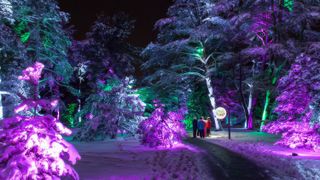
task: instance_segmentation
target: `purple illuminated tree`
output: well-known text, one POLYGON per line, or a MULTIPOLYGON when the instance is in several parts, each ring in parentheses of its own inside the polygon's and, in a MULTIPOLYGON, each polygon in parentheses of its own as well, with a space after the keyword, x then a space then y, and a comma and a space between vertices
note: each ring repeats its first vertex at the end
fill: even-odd
POLYGON ((63 139, 62 135, 69 135, 73 133, 59 122, 58 100, 39 99, 38 86, 39 88, 39 81, 44 65, 38 62, 36 62, 33 66, 29 67, 23 71, 23 75, 18 77, 19 79, 27 82, 34 88, 34 96, 30 98, 21 96, 22 100, 21 104, 14 109, 16 115, 3 121, 0 133, 0 179, 59 179, 63 176, 69 176, 74 179, 79 179, 78 175, 70 164, 75 164, 80 157, 74 146, 63 139))
POLYGON ((277 121, 271 123, 265 126, 264 130, 269 133, 278 134, 282 134, 282 139, 276 143, 279 144, 292 148, 307 148, 318 149, 320 144, 320 135, 319 133, 320 123, 311 123, 313 118, 318 118, 313 116, 313 114, 319 107, 318 91, 320 90, 320 77, 318 77, 320 65, 316 59, 306 55, 302 54, 296 58, 295 62, 291 67, 289 74, 280 79, 278 87, 282 92, 276 99, 278 104, 275 110, 279 117, 277 121))
POLYGON ((182 121, 186 112, 184 108, 182 108, 175 112, 171 111, 170 112, 166 112, 163 104, 158 101, 154 101, 155 103, 154 105, 156 108, 149 118, 141 122, 139 126, 139 133, 141 136, 141 143, 148 146, 153 147, 161 147, 170 148, 182 142, 182 138, 187 135, 182 121))

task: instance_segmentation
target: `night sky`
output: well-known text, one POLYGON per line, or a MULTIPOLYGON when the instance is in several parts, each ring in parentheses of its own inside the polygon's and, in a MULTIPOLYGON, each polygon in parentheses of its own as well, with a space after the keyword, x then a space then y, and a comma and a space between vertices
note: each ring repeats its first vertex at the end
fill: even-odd
POLYGON ((85 37, 85 33, 87 32, 94 21, 99 14, 103 13, 110 16, 115 13, 120 12, 125 12, 129 15, 136 20, 135 29, 129 41, 134 45, 143 47, 155 39, 156 35, 156 31, 154 31, 153 26, 156 21, 161 18, 166 17, 166 13, 168 8, 171 4, 173 0, 58 0, 60 6, 62 11, 68 12, 71 16, 71 20, 70 24, 75 26, 76 33, 75 34, 75 38, 79 40, 83 39, 85 37))

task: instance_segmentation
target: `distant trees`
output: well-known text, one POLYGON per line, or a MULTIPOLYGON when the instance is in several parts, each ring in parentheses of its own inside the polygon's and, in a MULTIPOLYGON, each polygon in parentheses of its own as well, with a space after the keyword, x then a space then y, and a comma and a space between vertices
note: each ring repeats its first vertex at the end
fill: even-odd
MULTIPOLYGON (((120 13, 110 17, 100 15, 87 34, 87 39, 82 41, 75 41, 71 49, 70 56, 72 60, 72 64, 77 65, 81 64, 85 65, 85 72, 82 76, 81 86, 77 88, 91 89, 91 91, 81 91, 80 99, 85 99, 85 103, 81 104, 81 109, 76 116, 81 117, 84 121, 80 123, 81 128, 79 132, 75 137, 76 140, 89 141, 110 138, 116 138, 119 132, 131 135, 135 135, 139 124, 143 119, 145 105, 140 99, 138 94, 134 88, 135 83, 133 77, 135 70, 137 55, 137 49, 126 42, 134 27, 134 21, 130 19, 125 13, 120 13)), ((80 80, 76 77, 75 82, 80 80)), ((76 75, 79 76, 78 71, 76 75)))
MULTIPOLYGON (((287 1, 283 3, 276 1, 259 1, 255 0, 243 1, 233 0, 229 1, 221 0, 216 1, 208 0, 195 1, 191 0, 184 1, 176 0, 168 11, 168 17, 158 21, 155 26, 159 31, 157 41, 146 47, 142 54, 147 61, 141 66, 148 72, 144 82, 158 91, 168 92, 164 94, 174 94, 180 90, 187 92, 184 88, 194 91, 196 86, 208 86, 199 82, 199 77, 209 77, 211 88, 208 88, 209 97, 217 102, 210 101, 212 106, 228 104, 229 99, 218 96, 229 93, 219 91, 224 90, 231 92, 238 92, 232 98, 236 104, 241 104, 245 120, 244 127, 250 129, 258 126, 263 127, 268 119, 276 119, 276 115, 272 113, 275 106, 275 99, 278 94, 276 86, 279 78, 284 75, 295 58, 307 48, 310 43, 319 41, 317 34, 316 25, 319 20, 315 17, 320 14, 317 11, 316 2, 310 1, 287 1), (210 68, 210 74, 204 73, 203 64, 195 55, 203 55, 203 60, 208 60, 210 68), (262 120, 254 122, 253 119, 262 120), (315 35, 313 39, 311 34, 315 35)), ((187 98, 193 93, 186 93, 187 98)))

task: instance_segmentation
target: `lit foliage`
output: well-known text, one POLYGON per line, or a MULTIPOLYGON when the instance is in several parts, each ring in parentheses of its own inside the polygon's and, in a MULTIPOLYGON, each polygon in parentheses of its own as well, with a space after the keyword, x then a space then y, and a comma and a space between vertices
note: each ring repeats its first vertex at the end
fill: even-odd
POLYGON ((288 9, 289 11, 293 11, 294 4, 294 0, 284 0, 284 7, 288 9))
POLYGON ((68 122, 69 126, 73 128, 74 126, 75 119, 74 117, 76 112, 77 106, 77 104, 73 103, 72 103, 68 105, 66 113, 62 115, 62 119, 66 120, 68 122))
POLYGON ((22 43, 25 43, 29 40, 30 34, 31 33, 27 31, 28 23, 26 20, 21 20, 21 22, 17 23, 17 24, 14 28, 14 30, 18 36, 19 36, 22 43))
POLYGON ((262 44, 263 47, 267 46, 272 43, 272 38, 271 34, 272 34, 271 30, 272 24, 272 17, 270 12, 263 12, 265 13, 260 13, 255 15, 253 18, 252 30, 255 34, 256 36, 262 44))
POLYGON ((276 143, 293 148, 311 148, 315 149, 319 148, 320 143, 319 124, 311 124, 314 110, 319 108, 318 103, 319 99, 315 99, 320 89, 320 79, 318 71, 320 64, 314 59, 313 59, 303 54, 296 59, 289 72, 289 74, 280 79, 278 88, 282 90, 282 93, 276 99, 278 104, 274 111, 280 116, 278 120, 269 124, 263 128, 267 133, 282 134, 282 139, 276 143))
POLYGON ((122 132, 126 134, 135 135, 139 124, 144 118, 143 116, 145 105, 140 99, 138 94, 136 94, 136 91, 132 89, 131 84, 133 83, 131 79, 127 78, 122 80, 118 79, 111 79, 111 78, 105 81, 99 80, 98 85, 99 89, 97 93, 91 95, 86 99, 86 103, 79 115, 84 117, 86 121, 84 125, 75 137, 76 140, 85 141, 102 140, 107 137, 116 138, 118 132, 122 132), (112 84, 107 84, 110 82, 112 84))
POLYGON ((150 147, 161 147, 170 148, 182 142, 182 138, 187 135, 182 121, 186 112, 184 108, 182 108, 176 112, 170 111, 171 112, 166 112, 163 104, 156 100, 154 105, 156 108, 149 118, 141 122, 139 126, 139 133, 141 136, 141 143, 150 147))
MULTIPOLYGON (((36 91, 34 98, 30 98, 30 99, 23 97, 23 102, 15 108, 16 115, 10 118, 3 120, 2 129, 0 132, 0 155, 0 179, 59 179, 63 176, 70 176, 74 179, 79 179, 78 175, 75 170, 71 167, 70 163, 75 164, 80 157, 74 146, 63 139, 62 135, 69 135, 73 132, 62 125, 59 121, 59 112, 57 112, 57 118, 50 114, 57 110, 58 100, 53 100, 37 99, 38 95, 36 91), (38 112, 47 112, 43 115, 38 112)), ((28 82, 36 88, 38 87, 40 76, 44 65, 40 63, 35 63, 35 65, 24 70, 23 75, 18 78, 28 82)))
POLYGON ((42 63, 46 66, 43 73, 45 77, 40 84, 41 87, 48 85, 52 94, 59 96, 59 90, 58 86, 63 86, 69 89, 73 89, 68 84, 71 78, 73 71, 73 69, 69 63, 67 58, 68 48, 71 44, 69 37, 63 29, 63 25, 68 22, 68 15, 60 10, 56 1, 52 0, 44 1, 27 0, 23 1, 12 1, 14 20, 15 20, 11 27, 20 40, 25 46, 24 48, 27 52, 25 56, 33 62, 38 61, 42 63))
MULTIPOLYGON (((207 39, 207 42, 215 42, 212 37, 222 35, 214 30, 218 29, 222 26, 214 21, 211 25, 211 19, 206 19, 212 11, 212 2, 209 0, 176 0, 168 10, 167 17, 159 20, 155 23, 155 28, 159 30, 157 37, 157 41, 154 43, 150 43, 144 50, 142 54, 146 60, 141 67, 145 70, 146 77, 144 79, 148 86, 152 87, 159 96, 156 98, 166 105, 169 110, 171 105, 175 109, 182 104, 186 104, 186 101, 181 101, 181 97, 185 96, 187 100, 188 90, 192 91, 193 86, 199 86, 197 82, 200 79, 194 74, 205 74, 202 72, 204 68, 202 63, 199 59, 203 58, 205 54, 204 47, 189 45, 194 42, 202 41, 202 39, 207 39), (165 98, 171 99, 178 98, 178 101, 166 103, 165 98), (208 28, 209 26, 218 28, 210 29, 208 28)), ((206 86, 203 82, 200 86, 206 86)), ((213 52, 209 51, 206 46, 206 51, 213 52)))
POLYGON ((199 119, 202 116, 208 117, 210 116, 209 111, 210 113, 210 103, 207 97, 207 92, 205 88, 201 86, 197 86, 188 98, 187 104, 188 110, 188 112, 185 117, 185 120, 183 121, 186 127, 186 129, 192 129, 192 122, 195 116, 196 117, 199 119))
POLYGON ((10 22, 11 23, 15 22, 14 21, 14 19, 12 17, 13 13, 13 9, 12 4, 9 0, 0 0, 0 18, 2 18, 10 22))
POLYGON ((155 99, 156 95, 157 95, 155 91, 152 88, 148 87, 143 87, 145 88, 141 88, 137 90, 137 94, 139 94, 140 99, 146 104, 145 109, 144 115, 147 117, 152 113, 155 108, 153 105, 153 99, 155 99))

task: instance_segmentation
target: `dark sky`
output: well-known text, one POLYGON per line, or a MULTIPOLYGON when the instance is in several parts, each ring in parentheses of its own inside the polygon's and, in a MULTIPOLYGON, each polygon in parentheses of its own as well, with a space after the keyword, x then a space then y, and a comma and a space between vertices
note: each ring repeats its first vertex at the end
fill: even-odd
POLYGON ((76 31, 75 38, 78 39, 83 39, 85 36, 85 34, 89 29, 96 17, 103 12, 103 13, 107 15, 111 15, 120 11, 125 12, 131 16, 132 18, 136 20, 135 29, 131 38, 130 37, 130 42, 135 45, 143 47, 155 39, 156 33, 153 29, 153 26, 156 21, 161 18, 166 17, 166 13, 168 8, 171 4, 173 0, 58 0, 60 6, 62 10, 68 12, 71 16, 71 24, 75 26, 76 31))

